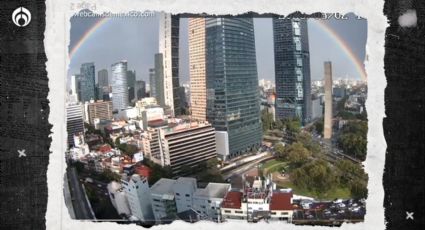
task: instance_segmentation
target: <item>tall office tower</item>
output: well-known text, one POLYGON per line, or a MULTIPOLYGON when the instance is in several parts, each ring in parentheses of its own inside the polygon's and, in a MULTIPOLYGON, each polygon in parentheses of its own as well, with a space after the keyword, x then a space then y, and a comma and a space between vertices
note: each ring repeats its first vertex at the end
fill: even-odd
POLYGON ((110 101, 95 101, 97 102, 92 102, 88 103, 87 109, 88 111, 88 120, 90 124, 94 124, 94 120, 97 118, 101 120, 112 120, 113 116, 112 115, 113 108, 112 107, 112 102, 110 101))
POLYGON ((151 200, 151 196, 150 189, 148 183, 147 178, 139 176, 138 174, 134 174, 128 178, 121 181, 125 192, 127 196, 131 212, 133 216, 137 217, 140 221, 145 222, 150 222, 154 220, 154 216, 152 208, 151 200))
POLYGON ((169 106, 166 101, 165 98, 165 86, 164 81, 165 83, 164 74, 164 70, 163 65, 164 67, 163 58, 164 55, 161 53, 156 53, 155 56, 154 64, 155 64, 154 72, 154 76, 151 80, 151 90, 153 90, 155 96, 154 96, 157 100, 158 104, 163 107, 167 105, 169 106))
POLYGON ((98 71, 98 83, 99 87, 107 87, 109 86, 108 71, 105 69, 101 69, 103 70, 98 71))
POLYGON ((127 62, 128 61, 124 60, 113 64, 111 67, 112 83, 112 97, 113 109, 118 111, 124 109, 128 107, 128 95, 127 72, 127 62))
POLYGON ((273 18, 274 50, 275 70, 276 92, 277 96, 276 105, 276 115, 278 119, 291 118, 299 117, 304 125, 311 120, 311 90, 310 67, 308 37, 307 20, 299 19, 283 19, 273 18))
POLYGON ((84 63, 81 65, 80 72, 80 86, 81 94, 79 100, 82 102, 93 100, 96 98, 95 89, 95 67, 93 62, 89 63, 84 63))
POLYGON ((159 18, 159 52, 164 56, 162 57, 163 63, 162 65, 163 69, 163 84, 165 105, 169 106, 171 110, 172 115, 180 115, 180 110, 179 106, 180 104, 177 91, 179 86, 179 78, 178 74, 179 68, 179 16, 173 16, 168 13, 160 13, 159 18))
POLYGON ((83 104, 79 103, 74 100, 67 102, 66 107, 67 130, 68 136, 68 146, 73 146, 74 144, 74 135, 76 135, 84 133, 84 129, 83 110, 83 104))
POLYGON ((203 121, 207 120, 206 119, 206 57, 205 18, 189 18, 189 60, 190 82, 190 91, 191 95, 190 99, 191 103, 191 111, 192 119, 203 121))
POLYGON ((127 76, 128 94, 128 98, 129 102, 132 102, 135 97, 135 88, 136 76, 136 72, 134 71, 128 70, 127 72, 127 76))
POLYGON ((135 87, 136 99, 137 100, 139 100, 145 97, 146 97, 146 85, 145 81, 139 80, 141 81, 136 81, 135 87))
POLYGON ((330 61, 326 62, 324 62, 325 84, 324 88, 325 92, 325 106, 324 127, 324 139, 331 139, 332 135, 332 105, 333 101, 332 96, 332 65, 330 61))
POLYGON ((156 75, 155 68, 150 68, 149 71, 149 96, 157 99, 156 86, 156 75))
POLYGON ((250 151, 260 146, 262 137, 262 131, 260 123, 260 100, 259 96, 254 31, 253 18, 206 18, 206 55, 207 95, 207 119, 215 128, 219 137, 224 143, 228 143, 228 148, 221 144, 222 149, 218 149, 218 152, 223 158, 236 156, 250 151))

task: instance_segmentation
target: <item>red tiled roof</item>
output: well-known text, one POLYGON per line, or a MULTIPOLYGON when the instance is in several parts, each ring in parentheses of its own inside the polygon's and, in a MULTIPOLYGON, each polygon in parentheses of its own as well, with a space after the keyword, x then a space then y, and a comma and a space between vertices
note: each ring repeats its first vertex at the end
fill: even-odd
POLYGON ((270 210, 293 210, 293 207, 291 203, 292 193, 278 192, 274 192, 272 195, 270 203, 270 210))
POLYGON ((240 209, 241 207, 241 203, 243 194, 241 192, 231 191, 227 193, 223 200, 222 204, 222 208, 240 209))
POLYGON ((152 171, 150 168, 144 165, 140 165, 142 166, 138 166, 135 168, 135 172, 141 176, 148 178, 149 178, 150 175, 152 171))

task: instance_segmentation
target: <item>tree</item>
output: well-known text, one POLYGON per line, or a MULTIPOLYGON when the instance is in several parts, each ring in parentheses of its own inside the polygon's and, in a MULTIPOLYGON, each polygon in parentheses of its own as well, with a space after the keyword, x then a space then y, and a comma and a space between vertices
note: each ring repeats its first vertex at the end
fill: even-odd
POLYGON ((345 153, 361 160, 365 160, 366 155, 367 141, 367 121, 351 121, 346 124, 342 130, 342 134, 338 138, 338 145, 342 148, 345 153))
POLYGON ((367 176, 362 166, 354 163, 349 160, 340 160, 335 163, 335 165, 338 170, 338 176, 340 177, 340 181, 342 185, 348 185, 351 181, 359 179, 360 180, 367 181, 367 176))
POLYGON ((322 160, 316 160, 308 163, 299 168, 295 169, 291 174, 291 178, 295 185, 299 186, 300 188, 307 189, 316 193, 320 197, 324 193, 334 188, 338 183, 338 178, 330 166, 326 161, 322 160))
POLYGON ((267 109, 263 109, 261 113, 261 118, 263 131, 265 131, 269 130, 273 128, 273 115, 270 113, 268 113, 267 109))
POLYGON ((357 179, 350 182, 350 189, 352 197, 358 199, 367 198, 368 193, 367 186, 367 180, 366 182, 359 179, 357 179))
POLYGON ((298 142, 296 142, 287 147, 285 150, 285 152, 287 153, 283 154, 287 156, 287 159, 291 165, 295 166, 299 166, 307 162, 309 158, 312 155, 310 151, 304 147, 302 143, 298 142))
POLYGON ((323 134, 324 124, 324 123, 323 119, 319 119, 321 120, 315 122, 314 127, 317 133, 321 135, 323 134))
POLYGON ((99 180, 104 182, 107 183, 112 182, 110 181, 115 181, 119 182, 121 180, 121 176, 118 174, 114 172, 113 172, 109 169, 105 169, 100 175, 99 180))
POLYGON ((281 143, 279 143, 275 145, 274 150, 278 158, 280 158, 282 160, 286 160, 287 156, 285 154, 285 148, 283 144, 281 143))

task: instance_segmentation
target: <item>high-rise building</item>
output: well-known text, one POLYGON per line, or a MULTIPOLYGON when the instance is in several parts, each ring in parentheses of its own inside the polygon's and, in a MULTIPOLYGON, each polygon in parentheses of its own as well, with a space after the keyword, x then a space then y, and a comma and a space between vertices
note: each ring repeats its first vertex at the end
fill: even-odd
POLYGON ((205 18, 189 18, 189 65, 190 77, 191 109, 191 113, 192 119, 202 121, 206 121, 206 93, 206 40, 205 35, 206 31, 205 24, 205 18))
POLYGON ((84 129, 83 110, 83 106, 82 104, 75 101, 71 101, 66 104, 66 113, 67 125, 68 143, 69 147, 70 145, 74 145, 74 135, 78 135, 84 133, 84 129))
POLYGON ((324 62, 325 86, 324 85, 325 95, 325 106, 324 127, 324 139, 330 139, 332 136, 332 106, 333 102, 332 95, 332 66, 331 62, 327 61, 329 62, 324 62))
POLYGON ((304 125, 311 120, 311 86, 310 71, 309 50, 308 39, 307 20, 303 19, 287 19, 273 18, 274 52, 275 70, 276 92, 277 96, 276 103, 276 115, 278 119, 291 118, 299 118, 304 125))
POLYGON ((134 100, 135 96, 135 90, 136 76, 136 72, 134 71, 128 70, 127 72, 127 76, 128 94, 128 98, 129 102, 132 102, 134 100))
POLYGON ((160 13, 159 18, 159 51, 162 55, 163 81, 163 90, 165 105, 169 106, 173 115, 180 115, 180 110, 179 106, 180 104, 177 92, 179 85, 179 78, 178 74, 179 68, 179 16, 173 16, 168 13, 160 13))
POLYGON ((145 97, 146 97, 146 82, 141 80, 140 81, 136 81, 135 87, 136 99, 136 100, 140 100, 145 97))
MULTIPOLYGON (((156 75, 155 68, 150 68, 149 71, 149 96, 157 99, 156 86, 156 75)), ((154 62, 155 64, 156 62, 156 57, 154 62)))
POLYGON ((113 109, 116 110, 121 110, 127 108, 129 104, 128 103, 128 95, 127 72, 127 62, 128 61, 124 60, 113 64, 111 67, 112 83, 112 97, 113 109))
POLYGON ((136 217, 143 222, 150 222, 154 221, 154 217, 152 209, 150 189, 148 183, 147 178, 139 176, 138 174, 134 174, 126 180, 122 180, 122 184, 125 192, 127 196, 128 201, 132 215, 136 217))
MULTIPOLYGON (((229 148, 223 151, 228 152, 230 157, 236 156, 250 151, 260 146, 262 137, 262 131, 260 123, 260 105, 256 58, 253 18, 207 18, 205 35, 206 43, 206 47, 207 105, 207 119, 219 133, 225 137, 229 148)), ((224 155, 224 152, 219 151, 218 154, 224 155)))
POLYGON ((161 149, 160 161, 163 166, 170 166, 173 174, 176 175, 181 175, 183 167, 189 167, 194 168, 203 162, 216 157, 217 157, 215 135, 214 129, 210 124, 206 123, 190 122, 192 123, 185 123, 174 126, 165 127, 159 129, 159 137, 161 149))
POLYGON ((95 88, 95 67, 93 62, 89 63, 84 63, 81 65, 80 72, 80 81, 79 79, 80 86, 80 92, 81 90, 79 101, 84 102, 96 99, 95 88))
POLYGON ((164 55, 161 53, 157 53, 156 55, 155 53, 155 58, 154 62, 155 66, 154 71, 151 72, 155 75, 151 79, 151 90, 159 105, 163 107, 167 105, 165 98, 164 81, 165 81, 164 76, 164 70, 163 65, 164 67, 163 58, 164 55))
POLYGON ((99 87, 108 87, 109 85, 108 75, 108 71, 105 69, 103 69, 98 71, 98 83, 99 87))
POLYGON ((96 118, 102 120, 112 120, 113 116, 112 117, 113 106, 111 101, 103 101, 99 100, 101 101, 92 102, 88 103, 88 121, 92 124, 94 124, 94 121, 96 118))

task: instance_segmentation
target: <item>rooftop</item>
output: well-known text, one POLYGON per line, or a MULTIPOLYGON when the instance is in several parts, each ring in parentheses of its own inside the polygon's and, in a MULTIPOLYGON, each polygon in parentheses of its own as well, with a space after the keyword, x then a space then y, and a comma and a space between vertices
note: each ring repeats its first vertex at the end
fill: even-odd
POLYGON ((203 197, 220 198, 224 198, 230 187, 230 184, 218 183, 210 183, 203 189, 197 189, 195 193, 194 192, 194 196, 203 197))
POLYGON ((176 180, 166 178, 162 178, 158 181, 153 185, 152 185, 150 189, 152 194, 159 194, 170 195, 174 195, 173 190, 173 186, 175 182, 176 184, 176 180))
POLYGON ((270 210, 293 210, 293 207, 291 203, 292 193, 293 192, 278 192, 274 191, 271 198, 270 205, 270 210))
POLYGON ((241 207, 243 193, 241 192, 233 191, 229 191, 224 198, 223 202, 222 203, 222 208, 240 209, 241 207))

